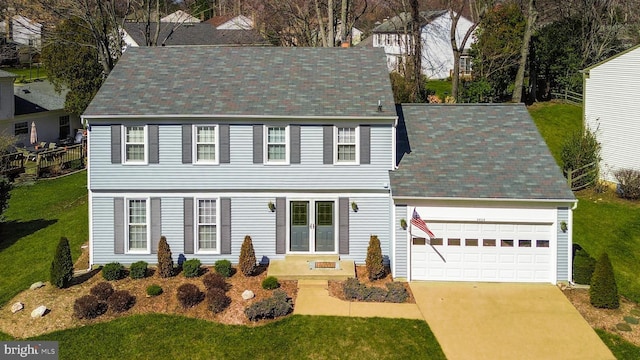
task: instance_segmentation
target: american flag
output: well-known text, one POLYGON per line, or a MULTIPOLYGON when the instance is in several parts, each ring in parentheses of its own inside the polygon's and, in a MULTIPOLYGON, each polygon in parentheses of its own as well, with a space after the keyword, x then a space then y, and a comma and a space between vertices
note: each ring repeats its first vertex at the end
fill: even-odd
POLYGON ((430 238, 435 238, 435 236, 428 228, 426 224, 421 218, 417 212, 414 207, 414 209, 413 214, 410 223, 414 226, 426 233, 430 238))

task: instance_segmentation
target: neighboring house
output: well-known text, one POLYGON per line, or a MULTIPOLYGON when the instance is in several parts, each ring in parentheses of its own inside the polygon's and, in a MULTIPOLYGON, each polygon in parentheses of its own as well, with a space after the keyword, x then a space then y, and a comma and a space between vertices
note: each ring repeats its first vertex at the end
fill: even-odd
POLYGON ((22 45, 30 46, 39 50, 42 48, 42 24, 20 15, 14 15, 9 21, 5 20, 0 23, 0 28, 7 38, 7 41, 11 41, 17 44, 22 45))
POLYGON ((222 30, 250 30, 254 29, 254 24, 253 20, 243 15, 239 15, 235 16, 231 15, 215 16, 209 19, 204 22, 213 26, 217 29, 222 30))
MULTIPOLYGON (((422 73, 430 79, 445 79, 451 76, 453 69, 454 61, 450 38, 450 31, 452 22, 450 12, 446 10, 438 10, 436 11, 425 11, 421 12, 422 66, 422 73)), ((399 71, 405 67, 407 60, 407 54, 411 54, 412 49, 410 29, 413 27, 410 13, 402 13, 377 26, 372 33, 373 47, 383 47, 387 56, 387 64, 389 71, 399 71)), ((465 76, 471 75, 471 58, 468 53, 474 40, 471 35, 465 45, 463 53, 460 59, 460 75, 465 76)), ((466 33, 473 26, 472 22, 461 16, 456 29, 456 39, 459 47, 466 33)))
POLYGON ((251 235, 257 258, 263 263, 289 256, 333 254, 363 264, 371 234, 378 235, 385 260, 390 264, 394 278, 416 280, 553 282, 571 280, 572 207, 577 203, 523 105, 405 105, 395 108, 383 50, 367 48, 198 47, 133 47, 124 54, 82 117, 88 124, 88 173, 91 265, 117 261, 126 265, 141 260, 156 264, 158 240, 165 235, 175 258, 197 258, 207 265, 224 258, 237 263, 244 235, 251 235), (415 208, 436 234, 430 244, 415 228, 401 228, 402 219, 408 223, 415 208), (570 232, 560 230, 565 221, 570 232))
POLYGON ((64 111, 65 93, 58 94, 51 83, 47 81, 38 81, 26 84, 14 84, 16 75, 0 70, 0 131, 9 135, 16 135, 18 144, 29 145, 32 123, 35 123, 37 132, 38 142, 56 142, 75 136, 77 129, 82 128, 79 117, 64 111))
MULTIPOLYGON (((357 45, 362 41, 362 37, 364 34, 362 31, 355 27, 352 27, 351 30, 350 34, 348 34, 348 40, 350 40, 350 45, 357 45)), ((343 27, 341 21, 338 21, 336 28, 336 37, 338 41, 345 42, 345 40, 341 38, 342 31, 343 27)))
POLYGON ((640 68, 640 44, 584 70, 584 121, 587 127, 594 132, 601 145, 600 175, 602 179, 609 181, 616 182, 614 174, 617 170, 624 169, 640 170, 640 123, 637 119, 640 112, 640 102, 638 101, 640 76, 636 71, 628 71, 640 68))
POLYGON ((201 20, 189 14, 182 10, 178 10, 173 13, 161 18, 159 22, 180 23, 200 23, 201 20))
MULTIPOLYGON (((158 46, 196 45, 268 45, 267 41, 255 30, 218 30, 206 23, 190 24, 165 24, 161 23, 158 41, 158 46)), ((123 38, 127 47, 145 46, 145 30, 146 24, 141 22, 124 22, 123 38)), ((155 30, 158 23, 151 23, 151 35, 155 30)))

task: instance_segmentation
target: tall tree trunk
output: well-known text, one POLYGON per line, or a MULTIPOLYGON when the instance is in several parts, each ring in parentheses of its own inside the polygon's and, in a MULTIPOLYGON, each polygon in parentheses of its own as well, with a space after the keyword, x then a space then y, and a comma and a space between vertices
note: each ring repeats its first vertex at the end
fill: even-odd
POLYGON ((422 63, 421 24, 418 0, 410 0, 411 14, 411 36, 413 43, 413 53, 412 55, 413 59, 412 66, 413 64, 412 79, 412 101, 417 102, 423 101, 422 96, 422 75, 421 77, 422 63))
POLYGON ((334 28, 335 30, 334 23, 335 25, 334 10, 334 5, 333 0, 328 0, 328 21, 327 19, 328 27, 328 38, 327 42, 329 47, 334 47, 335 45, 335 33, 334 28))
POLYGON ((512 99, 513 102, 518 103, 522 102, 522 95, 525 71, 528 58, 530 41, 534 25, 538 15, 535 7, 535 0, 529 0, 528 5, 527 23, 525 28, 519 62, 518 70, 516 75, 512 99))
POLYGON ((318 0, 315 0, 315 7, 318 24, 319 32, 319 36, 323 47, 327 47, 328 46, 326 37, 325 32, 324 22, 323 22, 319 4, 318 0))
POLYGON ((347 33, 348 35, 347 26, 348 26, 347 21, 348 4, 348 0, 342 0, 341 7, 341 25, 342 23, 340 38, 342 42, 346 42, 347 40, 347 33))

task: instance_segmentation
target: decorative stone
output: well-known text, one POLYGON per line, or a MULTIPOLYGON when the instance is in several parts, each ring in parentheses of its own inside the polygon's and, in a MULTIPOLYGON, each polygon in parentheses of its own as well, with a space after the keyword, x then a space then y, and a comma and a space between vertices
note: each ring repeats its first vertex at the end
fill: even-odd
POLYGON ((254 292, 250 290, 245 290, 241 295, 244 300, 248 300, 254 298, 255 296, 254 292))
POLYGON ((24 304, 20 302, 17 302, 13 304, 11 308, 11 312, 15 314, 16 313, 24 309, 24 304))
POLYGON ((40 288, 44 286, 44 283, 40 281, 39 281, 35 283, 33 283, 30 287, 30 289, 33 290, 40 288))
POLYGON ((626 323, 619 323, 615 325, 618 330, 627 332, 628 331, 632 331, 632 329, 630 325, 626 323))
POLYGON ((38 307, 31 312, 31 317, 34 318, 42 317, 45 313, 47 311, 47 307, 43 305, 42 305, 38 307))

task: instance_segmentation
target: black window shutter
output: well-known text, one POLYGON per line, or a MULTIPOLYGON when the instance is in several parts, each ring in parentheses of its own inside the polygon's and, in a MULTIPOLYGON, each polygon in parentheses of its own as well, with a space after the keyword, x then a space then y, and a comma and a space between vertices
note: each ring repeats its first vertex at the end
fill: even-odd
POLYGON ((231 198, 220 198, 220 212, 221 210, 220 219, 220 239, 221 243, 220 246, 220 250, 221 254, 231 254, 231 198))
POLYGON ((333 131, 334 127, 330 125, 325 125, 323 128, 323 164, 333 164, 333 131))
POLYGON ((371 127, 368 125, 360 125, 360 164, 370 164, 370 149, 371 151, 370 142, 370 133, 371 127))
POLYGON ((284 254, 286 251, 286 211, 287 213, 286 204, 286 198, 280 197, 276 199, 276 254, 284 254))
POLYGON ((340 197, 339 200, 339 252, 341 254, 349 254, 349 198, 340 197))
POLYGON ((290 164, 300 164, 300 134, 301 130, 300 125, 290 125, 290 142, 291 146, 290 157, 290 164))
POLYGON ((148 125, 149 150, 149 164, 159 164, 159 125, 148 125))
POLYGON ((192 125, 182 125, 182 163, 187 164, 192 163, 192 125))
POLYGON ((263 125, 253 125, 253 164, 263 164, 263 125))
POLYGON ((114 254, 124 254, 125 232, 124 224, 125 220, 124 198, 119 197, 114 199, 114 254))
POLYGON ((161 198, 154 197, 150 199, 151 223, 151 229, 150 233, 151 239, 151 254, 157 254, 159 240, 161 236, 161 198))
POLYGON ((121 141, 122 141, 121 134, 121 125, 111 125, 111 164, 118 164, 122 163, 121 155, 122 155, 122 148, 121 141))
POLYGON ((229 124, 220 124, 219 127, 219 142, 220 158, 219 162, 222 164, 226 164, 230 163, 230 129, 229 124))
POLYGON ((194 198, 184 198, 183 203, 184 201, 184 254, 194 254, 194 198))

